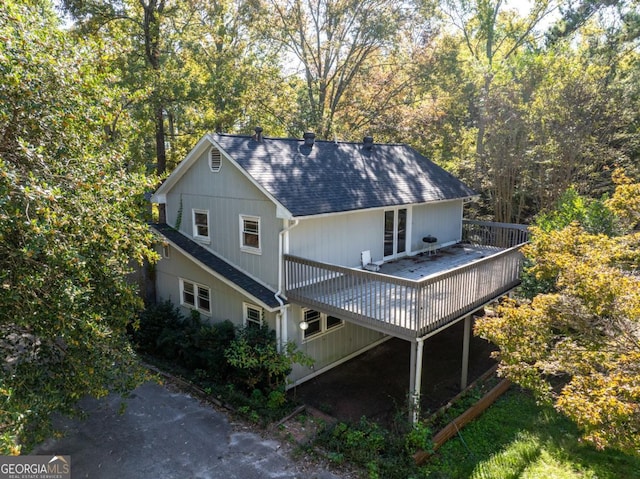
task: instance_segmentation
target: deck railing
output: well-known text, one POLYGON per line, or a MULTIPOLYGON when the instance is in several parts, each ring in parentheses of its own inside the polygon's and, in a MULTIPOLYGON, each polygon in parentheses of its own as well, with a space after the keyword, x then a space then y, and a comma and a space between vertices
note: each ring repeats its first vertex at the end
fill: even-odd
POLYGON ((463 242, 485 246, 492 246, 502 248, 509 248, 526 243, 529 239, 528 227, 524 225, 505 223, 498 223, 465 219, 462 223, 462 238, 463 242))
POLYGON ((341 316, 370 328, 400 337, 409 339, 423 336, 472 311, 503 294, 519 284, 522 260, 522 256, 519 250, 522 243, 511 244, 507 249, 499 249, 497 243, 508 245, 507 240, 518 241, 523 239, 523 229, 516 225, 498 224, 493 230, 490 223, 464 221, 469 235, 464 240, 477 244, 496 247, 496 253, 484 258, 418 281, 320 262, 285 254, 286 295, 289 300, 326 313, 341 316))

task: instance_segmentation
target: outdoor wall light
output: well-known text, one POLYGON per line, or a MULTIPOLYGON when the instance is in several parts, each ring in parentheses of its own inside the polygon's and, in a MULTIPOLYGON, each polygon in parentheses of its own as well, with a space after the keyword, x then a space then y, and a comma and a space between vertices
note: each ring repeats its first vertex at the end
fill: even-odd
POLYGON ((303 321, 299 323, 299 326, 302 331, 306 331, 307 330, 309 326, 308 322, 304 321, 303 321))

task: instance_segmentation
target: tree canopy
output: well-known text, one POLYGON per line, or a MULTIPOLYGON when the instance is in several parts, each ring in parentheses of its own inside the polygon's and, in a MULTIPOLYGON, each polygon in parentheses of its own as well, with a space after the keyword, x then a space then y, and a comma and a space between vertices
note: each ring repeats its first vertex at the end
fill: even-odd
POLYGON ((11 0, 0 5, 0 95, 2 102, 0 113, 0 330, 0 349, 4 360, 0 377, 0 453, 16 453, 48 432, 52 411, 67 411, 85 394, 101 396, 112 390, 126 391, 135 383, 135 357, 124 334, 126 326, 141 305, 136 289, 127 279, 132 264, 154 256, 150 248, 150 234, 141 216, 144 193, 152 185, 145 174, 128 168, 126 159, 104 131, 113 118, 112 104, 118 100, 118 91, 109 88, 94 44, 68 40, 52 10, 44 2, 15 2, 11 0))
MULTIPOLYGON (((509 331, 529 332, 556 355, 553 365, 536 355, 520 373, 531 385, 548 392, 566 412, 580 409, 556 391, 541 370, 564 379, 587 404, 590 399, 575 370, 563 370, 561 359, 577 356, 576 364, 615 382, 635 353, 621 353, 615 339, 635 324, 623 318, 634 299, 633 249, 636 244, 640 170, 640 19, 637 0, 533 0, 523 9, 503 0, 420 0, 411 2, 332 0, 8 0, 0 4, 0 313, 8 365, 2 370, 2 447, 16 449, 52 409, 66 409, 80 393, 103 394, 111 387, 130 385, 122 373, 134 359, 121 333, 140 304, 133 287, 125 281, 132 262, 152 257, 143 192, 153 189, 205 132, 251 133, 259 125, 267 136, 298 136, 313 130, 320 138, 356 140, 371 134, 378 141, 407 142, 475 188, 481 199, 468 207, 468 216, 502 222, 538 223, 527 251, 530 268, 524 278, 529 303, 503 310, 504 330, 494 340, 504 346, 505 371, 514 370, 518 353, 509 331), (607 368, 596 369, 596 359, 575 353, 597 344, 603 346, 607 368), (592 336, 571 336, 578 325, 597 324, 592 336), (617 278, 616 285, 606 285, 603 278, 617 278)), ((595 442, 616 444, 612 408, 607 420, 575 416, 595 442)))
POLYGON ((532 242, 525 249, 525 254, 530 261, 529 273, 543 286, 529 302, 506 301, 498 307, 495 316, 487 316, 477 323, 476 332, 500 346, 500 372, 517 383, 536 392, 539 397, 553 402, 556 408, 574 420, 583 430, 585 438, 599 447, 616 447, 634 454, 640 453, 640 277, 637 272, 640 265, 640 233, 635 228, 638 222, 637 200, 627 200, 640 192, 640 184, 630 182, 621 172, 615 174, 618 186, 613 196, 599 205, 583 200, 574 194, 567 196, 557 212, 540 219, 540 225, 532 228, 532 242), (616 231, 611 229, 607 218, 617 218, 616 231), (603 216, 601 206, 610 213, 603 216))

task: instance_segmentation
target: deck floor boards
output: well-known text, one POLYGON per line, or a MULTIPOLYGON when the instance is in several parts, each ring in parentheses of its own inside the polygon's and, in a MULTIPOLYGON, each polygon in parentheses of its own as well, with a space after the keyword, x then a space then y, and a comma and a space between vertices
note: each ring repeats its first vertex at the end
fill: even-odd
POLYGON ((382 264, 379 272, 383 274, 387 274, 391 276, 414 280, 420 280, 455 268, 461 266, 466 265, 500 251, 502 249, 483 246, 463 244, 458 244, 441 249, 434 253, 420 253, 414 256, 407 256, 382 264))
POLYGON ((477 262, 501 251, 501 249, 467 245, 457 245, 433 254, 423 254, 399 259, 384 264, 378 273, 359 274, 351 281, 346 280, 347 275, 341 274, 294 289, 290 294, 326 305, 332 305, 360 320, 373 324, 382 323, 402 336, 415 337, 418 332, 422 334, 438 327, 444 322, 454 319, 457 314, 479 299, 488 297, 494 292, 501 291, 502 287, 512 281, 500 262, 485 264, 481 270, 472 269, 453 282, 434 281, 436 275, 477 262), (402 279, 401 283, 390 281, 390 277, 402 279))

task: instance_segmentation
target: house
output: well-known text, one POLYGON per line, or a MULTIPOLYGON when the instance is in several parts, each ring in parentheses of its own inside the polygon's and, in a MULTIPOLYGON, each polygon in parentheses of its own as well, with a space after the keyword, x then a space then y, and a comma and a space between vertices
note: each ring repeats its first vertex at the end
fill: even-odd
POLYGON ((423 340, 461 319, 468 321, 473 312, 519 285, 521 262, 519 247, 527 240, 525 227, 463 220, 463 207, 475 194, 470 188, 405 144, 376 144, 370 136, 362 142, 317 141, 311 132, 302 139, 267 138, 258 127, 254 136, 211 134, 204 136, 153 195, 153 200, 166 211, 166 223, 153 225, 162 240, 162 259, 156 267, 157 299, 168 299, 187 309, 195 309, 212 321, 230 320, 238 324, 267 324, 275 330, 279 346, 291 340, 316 361, 312 368, 296 366, 289 377, 297 385, 395 336, 412 343, 410 391, 419 396, 423 340))

